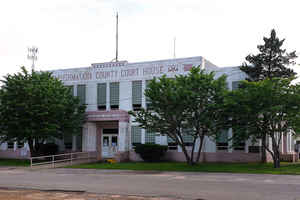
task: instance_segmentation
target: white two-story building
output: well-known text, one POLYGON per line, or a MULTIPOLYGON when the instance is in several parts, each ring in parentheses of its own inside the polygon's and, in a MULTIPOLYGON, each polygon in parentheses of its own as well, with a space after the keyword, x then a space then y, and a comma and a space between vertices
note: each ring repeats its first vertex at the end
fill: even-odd
MULTIPOLYGON (((146 107, 148 103, 144 95, 144 91, 147 86, 147 81, 155 77, 159 77, 163 75, 170 77, 181 74, 187 74, 192 66, 200 66, 209 72, 214 71, 217 78, 226 73, 228 89, 234 89, 238 87, 238 82, 245 79, 246 75, 240 71, 238 67, 218 67, 202 57, 195 57, 153 61, 146 62, 128 63, 127 61, 103 63, 95 63, 88 67, 68 69, 54 70, 52 75, 63 81, 66 86, 71 87, 74 95, 79 97, 82 103, 86 105, 87 122, 84 125, 82 134, 64 139, 64 141, 56 141, 60 146, 62 151, 96 151, 99 159, 108 158, 115 158, 120 161, 127 160, 139 160, 139 157, 134 153, 133 146, 137 143, 155 143, 170 146, 165 159, 171 160, 184 161, 185 158, 180 148, 169 138, 158 133, 147 133, 135 123, 133 117, 128 115, 128 111, 146 107)), ((227 140, 233 134, 231 129, 223 131, 221 138, 215 142, 209 138, 205 138, 202 156, 202 161, 221 162, 254 162, 260 160, 260 148, 259 144, 253 144, 249 141, 241 142, 239 147, 231 147, 227 140)), ((27 144, 7 143, 0 144, 0 157, 29 157, 29 153, 27 144)), ((293 153, 293 140, 292 136, 288 134, 283 140, 281 150, 284 153, 293 153)), ((192 138, 187 135, 184 138, 188 146, 192 138)))

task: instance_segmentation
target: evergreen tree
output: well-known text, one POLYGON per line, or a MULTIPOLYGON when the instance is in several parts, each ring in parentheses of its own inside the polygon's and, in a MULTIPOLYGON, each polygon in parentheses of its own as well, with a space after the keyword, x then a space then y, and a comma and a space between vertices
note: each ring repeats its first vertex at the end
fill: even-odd
MULTIPOLYGON (((295 50, 289 53, 285 51, 287 49, 283 49, 282 46, 285 40, 285 39, 280 40, 276 35, 276 31, 272 28, 271 33, 269 38, 265 37, 263 39, 265 44, 256 46, 260 52, 256 55, 251 54, 246 57, 246 62, 239 68, 248 75, 247 81, 259 81, 267 79, 278 78, 290 78, 295 76, 297 74, 291 69, 287 67, 290 65, 294 65, 296 61, 293 61, 297 58, 295 50)), ((262 162, 266 162, 266 151, 264 147, 266 139, 266 135, 262 135, 262 162)))
POLYGON ((239 68, 243 71, 248 75, 248 81, 257 81, 264 80, 267 78, 271 79, 275 77, 280 78, 291 78, 297 74, 291 69, 287 67, 295 64, 295 60, 297 57, 295 51, 287 54, 286 49, 281 48, 285 40, 285 39, 280 40, 276 35, 275 29, 273 29, 269 38, 265 37, 263 39, 265 44, 256 46, 260 52, 256 55, 251 54, 246 57, 246 62, 239 68))

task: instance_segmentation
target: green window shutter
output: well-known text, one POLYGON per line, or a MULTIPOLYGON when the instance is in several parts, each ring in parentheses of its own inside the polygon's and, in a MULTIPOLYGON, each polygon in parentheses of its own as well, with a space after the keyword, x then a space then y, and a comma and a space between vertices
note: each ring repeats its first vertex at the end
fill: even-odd
POLYGON ((227 143, 228 141, 228 131, 226 130, 222 130, 220 134, 217 138, 217 143, 227 143))
POLYGON ((184 143, 192 143, 193 141, 193 136, 189 134, 188 135, 189 129, 185 129, 181 132, 183 132, 182 136, 184 143))
POLYGON ((70 89, 70 93, 74 96, 74 86, 73 85, 69 86, 65 86, 70 89))
POLYGON ((156 136, 155 132, 154 132, 150 130, 146 130, 145 133, 145 143, 155 143, 155 134, 156 136))
POLYGON ((77 88, 77 96, 78 96, 80 100, 80 104, 86 104, 86 85, 78 85, 77 88))
MULTIPOLYGON (((146 97, 146 108, 151 108, 151 102, 150 98, 146 97)), ((146 80, 146 88, 148 88, 148 84, 149 84, 151 80, 146 80)))
POLYGON ((106 106, 106 95, 107 97, 106 90, 106 83, 100 83, 98 84, 97 85, 97 100, 98 106, 106 106))
POLYGON ((216 142, 216 146, 217 150, 223 150, 227 151, 228 149, 228 130, 221 130, 221 131, 217 138, 216 142))
POLYGON ((118 106, 119 104, 119 82, 112 82, 114 83, 110 83, 110 105, 113 106, 118 106))
POLYGON ((171 137, 167 136, 167 143, 175 143, 175 142, 171 137))
POLYGON ((132 104, 134 105, 138 104, 141 105, 142 103, 142 81, 133 81, 132 84, 132 104))
POLYGON ((182 135, 184 143, 192 143, 193 141, 193 136, 188 134, 183 134, 183 137, 182 135))
POLYGON ((141 143, 141 128, 138 126, 132 126, 131 129, 131 143, 134 144, 141 143))
POLYGON ((232 84, 232 90, 237 90, 239 87, 241 81, 233 81, 232 84))

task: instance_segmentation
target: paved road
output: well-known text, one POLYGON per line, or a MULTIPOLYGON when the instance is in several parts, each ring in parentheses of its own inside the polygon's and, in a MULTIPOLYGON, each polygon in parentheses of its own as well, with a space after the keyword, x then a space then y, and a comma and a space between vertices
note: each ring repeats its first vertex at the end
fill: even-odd
POLYGON ((146 172, 103 170, 77 169, 42 169, 33 171, 24 169, 14 169, 0 168, 0 187, 17 188, 28 188, 48 190, 68 190, 83 191, 106 194, 134 195, 167 197, 172 198, 184 199, 225 200, 296 200, 300 200, 300 176, 280 175, 262 175, 240 174, 204 173, 159 172, 146 172))

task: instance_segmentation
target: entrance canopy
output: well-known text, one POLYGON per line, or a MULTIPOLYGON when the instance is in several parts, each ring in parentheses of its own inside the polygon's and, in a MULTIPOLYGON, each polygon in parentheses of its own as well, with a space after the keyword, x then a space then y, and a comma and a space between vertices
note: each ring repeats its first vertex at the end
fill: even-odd
POLYGON ((129 122, 129 115, 127 111, 121 110, 111 110, 109 111, 94 111, 86 112, 87 114, 87 120, 88 122, 105 121, 114 121, 125 122, 129 122))

